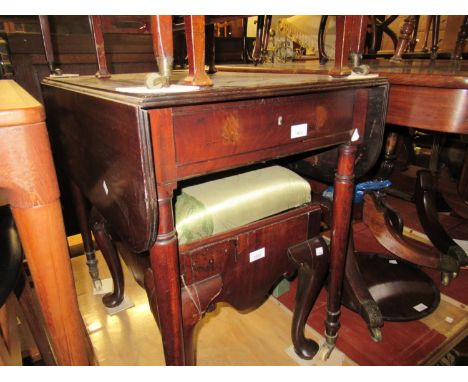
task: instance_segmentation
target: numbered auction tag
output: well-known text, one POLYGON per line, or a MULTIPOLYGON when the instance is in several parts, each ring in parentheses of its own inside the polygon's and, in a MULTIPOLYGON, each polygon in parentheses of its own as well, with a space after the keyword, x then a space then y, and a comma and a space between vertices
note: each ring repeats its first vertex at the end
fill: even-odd
POLYGON ((258 260, 264 257, 265 257, 265 248, 261 248, 252 252, 250 252, 250 262, 253 262, 258 260))
POLYGON ((425 304, 421 303, 419 304, 414 306, 413 309, 414 309, 419 312, 421 312, 427 309, 428 308, 425 304))
POLYGON ((305 124, 292 125, 291 128, 291 139, 307 136, 307 123, 303 123, 305 124))

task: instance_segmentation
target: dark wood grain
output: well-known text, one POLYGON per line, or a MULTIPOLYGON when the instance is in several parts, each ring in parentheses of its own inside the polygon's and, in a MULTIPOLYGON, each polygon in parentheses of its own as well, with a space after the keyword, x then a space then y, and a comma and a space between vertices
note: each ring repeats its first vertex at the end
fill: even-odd
POLYGON ((80 188, 86 197, 111 224, 111 229, 136 252, 147 250, 156 237, 156 215, 154 209, 156 202, 153 167, 149 144, 149 136, 147 116, 134 107, 127 105, 89 97, 80 94, 52 88, 44 88, 44 96, 49 116, 49 130, 54 149, 54 153, 70 177, 80 188), (99 111, 96 115, 94 107, 99 111))

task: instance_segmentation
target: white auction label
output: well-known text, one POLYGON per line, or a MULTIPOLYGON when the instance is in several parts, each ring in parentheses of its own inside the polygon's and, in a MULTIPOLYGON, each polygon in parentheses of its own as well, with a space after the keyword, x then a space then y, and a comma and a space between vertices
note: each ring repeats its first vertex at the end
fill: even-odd
POLYGON ((264 257, 265 257, 265 248, 261 248, 259 249, 254 251, 250 253, 250 262, 253 262, 258 260, 264 257))
POLYGON ((323 255, 324 251, 323 252, 323 247, 317 247, 315 253, 316 251, 316 256, 320 256, 323 255))
POLYGON ((390 262, 388 263, 393 264, 398 264, 397 260, 392 260, 394 259, 388 261, 390 262))
POLYGON ((307 123, 303 123, 305 124, 292 125, 291 128, 291 139, 307 136, 307 127, 308 127, 307 123))
POLYGON ((419 304, 414 306, 413 309, 414 309, 419 312, 421 312, 427 309, 428 308, 425 304, 421 303, 419 304))

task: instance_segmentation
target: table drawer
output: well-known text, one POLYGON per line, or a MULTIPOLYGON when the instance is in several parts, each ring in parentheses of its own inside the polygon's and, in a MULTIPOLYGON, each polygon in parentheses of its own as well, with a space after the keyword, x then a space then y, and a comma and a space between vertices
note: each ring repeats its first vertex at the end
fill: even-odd
POLYGON ((297 144, 302 150, 304 141, 311 139, 341 134, 352 129, 353 107, 355 90, 342 90, 344 91, 284 97, 183 107, 173 109, 173 121, 176 162, 178 166, 228 157, 259 151, 259 159, 261 159, 261 151, 289 145, 293 146, 297 144))

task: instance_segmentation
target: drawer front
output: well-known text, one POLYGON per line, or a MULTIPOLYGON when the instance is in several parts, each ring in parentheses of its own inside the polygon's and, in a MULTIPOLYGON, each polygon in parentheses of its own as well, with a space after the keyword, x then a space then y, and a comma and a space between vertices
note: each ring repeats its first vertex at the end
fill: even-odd
POLYGON ((304 141, 341 134, 351 130, 352 124, 354 97, 353 89, 341 91, 265 99, 176 108, 173 109, 173 123, 177 166, 228 157, 285 146, 299 145, 302 151, 304 141))

